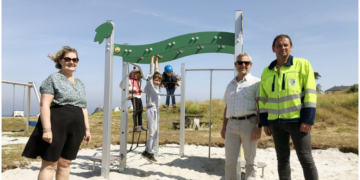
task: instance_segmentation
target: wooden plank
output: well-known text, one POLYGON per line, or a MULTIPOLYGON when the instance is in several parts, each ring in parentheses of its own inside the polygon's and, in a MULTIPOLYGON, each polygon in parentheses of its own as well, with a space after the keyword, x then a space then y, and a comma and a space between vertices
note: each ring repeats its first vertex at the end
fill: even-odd
POLYGON ((177 133, 165 132, 161 132, 158 134, 179 134, 181 133, 177 133))
MULTIPOLYGON (((89 160, 97 162, 102 162, 102 156, 92 156, 94 157, 90 157, 89 160)), ((119 156, 110 156, 110 161, 112 161, 122 158, 119 156)))
MULTIPOLYGON (((259 168, 263 168, 267 166, 265 163, 261 162, 257 162, 257 167, 259 168)), ((241 168, 245 168, 246 161, 245 160, 241 160, 241 168)))
POLYGON ((178 120, 161 120, 158 122, 181 122, 178 120))
POLYGON ((189 115, 185 116, 185 119, 188 118, 198 118, 203 119, 205 117, 203 116, 198 116, 192 115, 189 115))

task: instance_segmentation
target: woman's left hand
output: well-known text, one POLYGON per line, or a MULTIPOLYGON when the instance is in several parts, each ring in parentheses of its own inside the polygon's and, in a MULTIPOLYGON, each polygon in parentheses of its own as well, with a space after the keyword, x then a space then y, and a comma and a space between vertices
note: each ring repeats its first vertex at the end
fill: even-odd
POLYGON ((87 146, 90 142, 91 140, 91 135, 90 131, 86 131, 84 138, 84 140, 87 146))

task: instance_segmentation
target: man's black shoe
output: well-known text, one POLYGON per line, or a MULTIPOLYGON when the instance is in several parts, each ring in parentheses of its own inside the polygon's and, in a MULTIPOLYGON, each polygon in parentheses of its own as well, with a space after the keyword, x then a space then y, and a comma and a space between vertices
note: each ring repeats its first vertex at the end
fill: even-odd
POLYGON ((147 159, 148 158, 148 154, 149 154, 146 150, 140 155, 144 158, 147 159))
POLYGON ((149 153, 146 151, 144 151, 141 156, 143 156, 141 157, 147 160, 152 163, 157 163, 157 161, 154 156, 154 154, 150 153, 149 153))
POLYGON ((150 153, 148 153, 148 160, 153 163, 157 163, 157 161, 154 156, 154 154, 150 153))

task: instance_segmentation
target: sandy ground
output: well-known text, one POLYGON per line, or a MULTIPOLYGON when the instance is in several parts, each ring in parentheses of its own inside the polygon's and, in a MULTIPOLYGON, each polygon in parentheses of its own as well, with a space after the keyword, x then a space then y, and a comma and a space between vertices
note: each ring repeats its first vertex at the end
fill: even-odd
MULTIPOLYGON (((185 157, 179 157, 179 145, 168 144, 160 147, 158 160, 160 164, 153 164, 140 157, 143 150, 144 152, 144 147, 139 147, 133 151, 128 153, 127 160, 127 166, 124 173, 118 173, 118 162, 115 161, 110 164, 110 179, 134 180, 153 179, 177 179, 181 180, 190 179, 196 180, 201 179, 211 180, 212 179, 224 179, 224 157, 225 155, 224 148, 211 148, 211 159, 208 158, 209 147, 203 146, 185 145, 185 157)), ((336 149, 329 149, 327 150, 314 150, 312 151, 318 170, 320 180, 358 180, 358 155, 351 153, 343 153, 336 149)), ((101 174, 101 164, 96 162, 95 173, 92 172, 93 163, 88 157, 101 155, 101 148, 91 150, 87 149, 80 150, 78 154, 77 159, 72 162, 71 169, 70 179, 78 180, 90 179, 88 180, 102 179, 101 174)), ((262 172, 259 167, 256 179, 274 180, 278 179, 277 172, 277 165, 276 156, 274 148, 258 149, 257 154, 258 161, 268 164, 264 171, 264 178, 261 177, 262 172)), ((6 171, 2 173, 2 180, 10 180, 37 179, 40 166, 40 162, 33 162, 30 166, 6 171)), ((303 178, 301 166, 297 159, 295 151, 291 151, 291 175, 293 180, 302 180, 303 178)), ((3 132, 2 139, 2 145, 11 144, 26 143, 28 138, 14 138, 8 137, 3 132)), ((111 155, 119 155, 119 146, 111 146, 111 155)))

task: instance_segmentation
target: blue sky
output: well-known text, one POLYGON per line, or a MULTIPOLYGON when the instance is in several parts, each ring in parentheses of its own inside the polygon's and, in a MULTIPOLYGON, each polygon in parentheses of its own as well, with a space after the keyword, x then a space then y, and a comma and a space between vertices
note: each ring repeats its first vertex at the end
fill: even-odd
MULTIPOLYGON (((253 66, 250 71, 252 75, 260 77, 262 70, 276 57, 270 47, 275 36, 279 34, 287 34, 292 38, 293 44, 292 56, 308 59, 313 67, 314 71, 319 72, 322 77, 316 82, 321 84, 324 91, 336 85, 352 85, 358 83, 358 0, 329 1, 325 0, 319 1, 306 0, 300 1, 291 1, 285 0, 267 1, 263 0, 255 1, 234 0, 222 1, 196 1, 192 0, 178 1, 130 1, 70 0, 58 1, 36 0, 32 1, 24 0, 2 0, 2 80, 21 82, 35 82, 39 90, 42 81, 57 70, 54 64, 46 55, 56 53, 63 45, 68 45, 78 50, 80 60, 77 71, 73 74, 82 80, 86 87, 89 114, 93 112, 97 106, 103 105, 105 44, 94 43, 95 31, 96 27, 108 20, 115 21, 115 43, 128 43, 132 45, 139 45, 157 42, 176 36, 195 32, 210 31, 221 31, 234 32, 235 10, 242 10, 244 14, 243 30, 244 51, 251 55, 253 60, 253 66)), ((185 62, 188 69, 233 68, 234 55, 209 53, 184 57, 177 60, 161 64, 161 68, 170 63, 176 72, 181 73, 181 64, 185 62)), ((186 100, 203 101, 210 99, 210 72, 187 72, 186 100)), ((233 72, 213 72, 213 98, 222 98, 227 84, 233 77, 233 72)), ((121 57, 114 57, 113 107, 120 106, 121 91, 118 85, 121 79, 121 57)), ((13 86, 8 84, 2 84, 2 115, 10 115, 13 108, 13 86)), ((20 86, 15 86, 15 110, 22 110, 24 88, 20 86)), ((39 110, 34 93, 32 93, 31 114, 37 114, 39 110)), ((146 74, 149 70, 148 65, 141 65, 146 74)), ((180 88, 175 93, 181 93, 180 88)), ((166 102, 164 97, 161 102, 166 102)))

